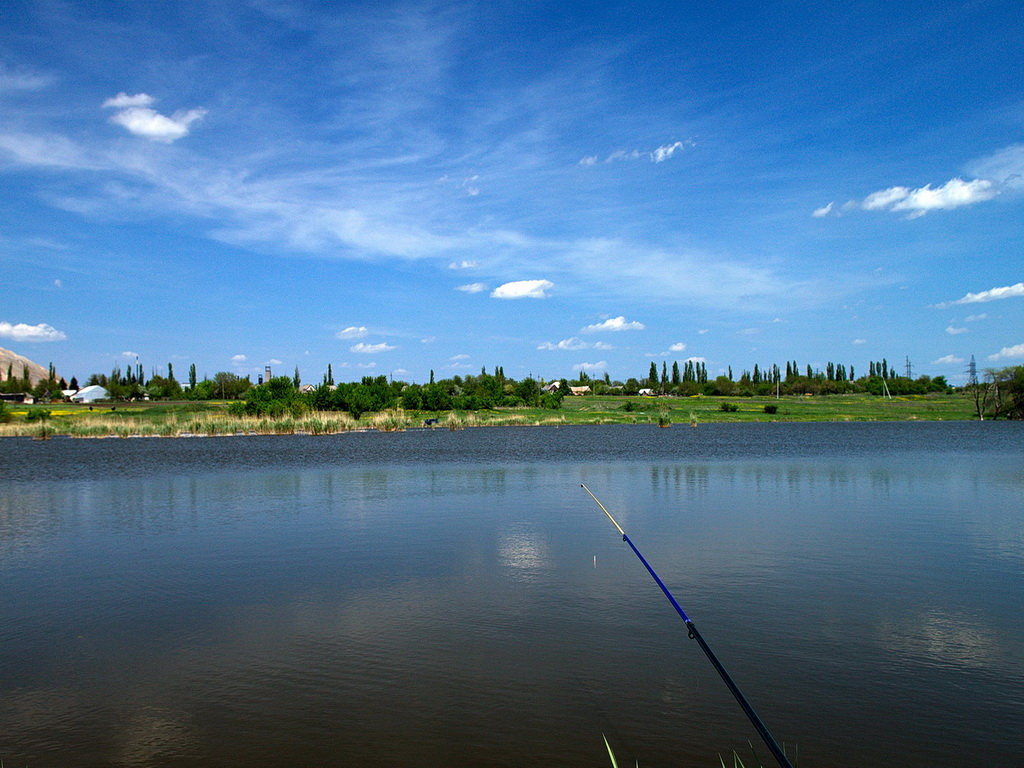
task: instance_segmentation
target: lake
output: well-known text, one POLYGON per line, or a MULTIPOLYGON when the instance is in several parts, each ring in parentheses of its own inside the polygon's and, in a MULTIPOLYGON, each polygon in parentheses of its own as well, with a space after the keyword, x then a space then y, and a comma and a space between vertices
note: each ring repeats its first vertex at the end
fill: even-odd
POLYGON ((769 766, 771 758, 663 595, 580 484, 594 491, 663 578, 780 742, 797 752, 799 767, 1024 765, 1024 423, 716 424, 712 425, 491 428, 311 436, 96 440, 0 439, 0 760, 8 766, 608 766, 603 733, 624 765, 716 766, 735 749, 750 767, 749 739, 769 766))

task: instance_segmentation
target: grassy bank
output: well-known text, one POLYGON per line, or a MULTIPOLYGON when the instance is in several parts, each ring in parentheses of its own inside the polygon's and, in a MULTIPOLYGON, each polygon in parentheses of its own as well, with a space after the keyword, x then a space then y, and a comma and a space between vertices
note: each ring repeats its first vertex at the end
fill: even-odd
POLYGON ((772 398, 672 397, 567 397, 559 410, 516 408, 469 412, 429 412, 396 410, 364 415, 358 420, 343 412, 311 412, 300 416, 264 417, 230 415, 224 402, 171 404, 153 403, 85 406, 77 405, 10 406, 11 421, 0 425, 0 436, 46 437, 64 434, 75 437, 200 436, 266 434, 333 434, 357 430, 393 431, 424 426, 425 419, 437 419, 436 427, 454 429, 481 426, 604 424, 691 424, 781 421, 820 421, 967 420, 973 418, 973 401, 961 394, 917 396, 887 399, 864 395, 772 398), (38 419, 44 410, 49 412, 49 418, 38 419))

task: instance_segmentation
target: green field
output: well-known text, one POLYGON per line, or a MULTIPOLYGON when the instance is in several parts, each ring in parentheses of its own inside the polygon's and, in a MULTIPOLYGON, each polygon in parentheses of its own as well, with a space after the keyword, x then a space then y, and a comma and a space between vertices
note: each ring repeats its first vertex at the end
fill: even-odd
POLYGON ((829 422, 845 421, 972 420, 974 401, 962 394, 897 397, 888 399, 865 395, 843 395, 791 397, 650 397, 598 396, 565 397, 561 409, 513 408, 466 412, 428 412, 396 410, 364 415, 358 420, 343 412, 316 412, 272 418, 231 416, 225 402, 139 403, 88 406, 63 404, 7 407, 10 421, 0 425, 0 436, 48 436, 103 437, 262 434, 327 434, 365 429, 392 431, 423 426, 425 419, 436 418, 438 428, 559 424, 650 424, 677 425, 785 421, 829 422), (39 421, 42 411, 49 411, 49 417, 39 421), (777 409, 775 413, 766 412, 766 407, 777 409))

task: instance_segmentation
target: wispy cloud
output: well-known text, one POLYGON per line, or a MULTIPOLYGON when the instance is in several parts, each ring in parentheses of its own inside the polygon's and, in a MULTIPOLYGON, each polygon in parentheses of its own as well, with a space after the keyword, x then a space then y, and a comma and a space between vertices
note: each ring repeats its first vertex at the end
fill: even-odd
POLYGON ((232 363, 236 364, 240 364, 245 362, 248 360, 247 355, 243 354, 237 354, 231 357, 232 363))
POLYGON ((936 305, 939 308, 944 308, 952 305, 956 305, 987 302, 1009 298, 1024 297, 1024 282, 1020 282, 1013 285, 994 288, 976 293, 969 292, 960 299, 942 304, 936 305))
POLYGON ((999 150, 988 156, 984 157, 969 164, 966 170, 979 178, 990 179, 1005 189, 1019 190, 1024 187, 1024 144, 1014 144, 999 150))
POLYGON ((476 282, 467 284, 456 286, 455 290, 456 290, 468 293, 478 293, 486 291, 488 287, 485 283, 476 282))
POLYGON ((681 352, 686 350, 687 345, 681 342, 677 342, 669 346, 669 352, 681 352))
POLYGON ((342 340, 362 338, 366 337, 369 332, 368 328, 364 326, 349 326, 340 331, 335 334, 335 337, 342 340))
POLYGON ((29 343, 62 341, 67 339, 66 334, 50 325, 45 323, 34 325, 19 323, 14 324, 4 321, 0 321, 0 338, 8 338, 17 342, 29 343))
POLYGON ((547 298, 549 291, 554 287, 554 283, 545 279, 538 280, 525 280, 509 282, 501 285, 494 289, 491 294, 492 298, 507 299, 534 298, 547 298))
POLYGON ((1004 347, 997 353, 988 356, 988 359, 994 361, 1002 359, 1009 359, 1024 358, 1024 343, 1008 347, 1004 347))
POLYGON ((964 327, 956 327, 951 324, 945 329, 947 334, 956 335, 968 332, 968 329, 964 327))
POLYGON ((369 344, 361 342, 354 345, 349 348, 351 352, 361 354, 375 354, 395 350, 397 347, 383 342, 375 344, 369 344))
POLYGON ((10 69, 0 61, 0 92, 7 91, 38 91, 47 87, 55 80, 52 76, 22 69, 10 69))
POLYGON ((577 164, 584 167, 594 166, 601 162, 606 163, 639 160, 647 160, 653 163, 661 163, 671 158, 678 152, 696 145, 692 140, 678 140, 660 146, 652 150, 640 150, 636 149, 628 150, 621 149, 613 151, 602 162, 597 155, 584 156, 577 164))
POLYGON ((851 341, 851 343, 855 345, 862 345, 867 344, 867 340, 863 338, 857 338, 851 341))
POLYGON ((623 315, 618 317, 610 318, 602 322, 585 326, 581 330, 582 333, 616 332, 638 330, 644 330, 646 326, 642 323, 637 321, 629 321, 623 315))
POLYGON ((583 362, 575 364, 571 367, 575 371, 583 371, 590 372, 603 371, 607 370, 608 366, 607 362, 602 360, 598 362, 583 362))
POLYGON ((937 365, 945 365, 960 364, 964 362, 964 359, 951 354, 949 354, 932 361, 932 364, 937 365))
POLYGON ((459 270, 470 269, 478 267, 478 262, 471 260, 460 260, 451 262, 448 264, 448 268, 454 270, 459 270))
POLYGON ((156 100, 151 96, 144 93, 132 95, 122 92, 102 103, 103 107, 117 110, 109 120, 121 126, 133 134, 153 141, 171 143, 189 134, 191 124, 205 116, 207 110, 200 108, 178 111, 169 116, 163 115, 150 107, 156 100))
POLYGON ((818 218, 824 217, 831 213, 834 207, 834 202, 830 202, 826 205, 816 209, 812 212, 812 216, 818 218))

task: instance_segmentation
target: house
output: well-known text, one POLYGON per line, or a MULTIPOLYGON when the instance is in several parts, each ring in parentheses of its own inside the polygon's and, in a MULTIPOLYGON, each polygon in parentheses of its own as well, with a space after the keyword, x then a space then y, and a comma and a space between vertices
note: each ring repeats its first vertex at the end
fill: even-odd
POLYGON ((655 396, 655 391, 650 388, 642 388, 638 390, 638 395, 643 396, 655 396))
POLYGON ((556 380, 551 382, 547 384, 542 387, 542 392, 547 393, 552 393, 558 391, 560 388, 560 381, 556 380))
POLYGON ((591 393, 591 388, 586 385, 584 386, 570 386, 569 391, 571 395, 579 396, 586 395, 591 393))
POLYGON ((28 404, 35 404, 35 399, 33 395, 29 393, 4 393, 0 395, 0 401, 5 402, 28 404))
POLYGON ((71 396, 71 401, 78 403, 90 403, 102 400, 110 399, 110 394, 106 389, 98 385, 91 385, 80 390, 71 396))

